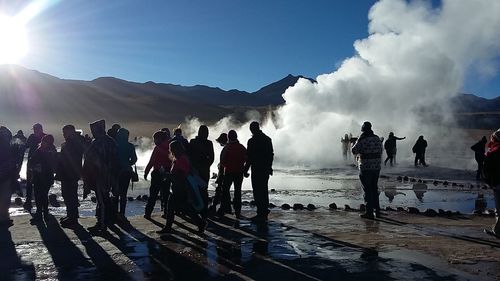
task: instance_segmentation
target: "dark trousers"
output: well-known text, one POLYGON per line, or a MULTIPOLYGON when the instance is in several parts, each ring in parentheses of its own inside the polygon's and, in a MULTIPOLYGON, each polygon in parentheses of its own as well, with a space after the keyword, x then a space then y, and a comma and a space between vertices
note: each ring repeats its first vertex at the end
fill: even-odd
POLYGON ((95 191, 97 203, 96 210, 97 226, 102 228, 106 228, 110 223, 111 218, 114 212, 111 207, 111 202, 109 194, 109 188, 102 184, 98 184, 95 191))
POLYGON ((500 213, 500 190, 496 188, 493 189, 496 211, 496 221, 494 227, 493 225, 493 230, 498 236, 500 233, 500 217, 499 219, 500 213))
POLYGON ((169 179, 166 179, 162 173, 154 170, 151 175, 151 183, 149 191, 149 196, 148 201, 145 208, 145 214, 150 216, 158 199, 158 195, 160 195, 161 201, 161 207, 165 215, 167 212, 167 206, 168 199, 170 195, 170 185, 171 183, 169 179))
POLYGON ((78 210, 79 203, 78 200, 78 180, 62 180, 61 183, 62 195, 64 202, 66 206, 67 216, 68 219, 75 220, 79 217, 78 210))
POLYGON ((419 163, 423 165, 424 166, 426 166, 425 157, 425 152, 423 153, 416 153, 415 160, 415 165, 416 167, 419 163))
POLYGON ((362 186, 364 193, 364 199, 366 207, 366 213, 372 214, 374 210, 378 213, 380 211, 379 200, 378 186, 378 182, 380 170, 360 170, 359 176, 362 186))
POLYGON ((476 175, 476 179, 479 180, 481 179, 483 167, 484 159, 480 158, 476 158, 476 159, 478 166, 476 175))
POLYGON ((36 213, 39 214, 48 214, 48 206, 49 202, 48 201, 48 195, 51 185, 44 184, 40 183, 41 184, 37 183, 34 186, 34 190, 36 209, 37 207, 36 213))
POLYGON ((114 194, 115 205, 118 209, 118 213, 124 215, 125 213, 126 206, 127 202, 127 194, 131 178, 131 173, 127 171, 120 173, 118 179, 118 187, 117 194, 114 194))
POLYGON ((269 213, 269 200, 268 189, 269 173, 267 172, 256 171, 252 170, 251 176, 251 180, 254 200, 257 208, 257 215, 266 218, 269 213))
POLYGON ((176 211, 181 211, 191 219, 195 225, 200 226, 203 222, 202 217, 198 214, 196 212, 189 204, 187 198, 187 194, 186 187, 184 186, 177 188, 174 186, 172 186, 172 193, 168 200, 166 221, 165 228, 171 228, 174 221, 176 211))
POLYGON ((33 194, 32 196, 33 192, 32 171, 31 173, 29 166, 27 170, 27 175, 26 180, 27 178, 26 185, 26 204, 31 205, 33 194))
POLYGON ((385 165, 388 161, 390 161, 390 165, 393 166, 393 161, 395 160, 394 158, 394 154, 389 152, 387 152, 387 157, 384 162, 385 165))
POLYGON ((234 210, 236 214, 241 214, 241 190, 243 178, 243 172, 238 172, 236 173, 228 173, 224 175, 222 190, 222 197, 221 206, 222 210, 227 211, 231 211, 231 206, 230 187, 234 182, 234 191, 233 204, 234 210))

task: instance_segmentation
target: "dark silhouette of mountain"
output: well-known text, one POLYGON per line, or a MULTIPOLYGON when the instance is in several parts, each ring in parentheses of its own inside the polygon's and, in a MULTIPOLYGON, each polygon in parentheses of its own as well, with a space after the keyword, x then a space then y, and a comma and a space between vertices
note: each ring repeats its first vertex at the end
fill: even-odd
MULTIPOLYGON (((59 125, 71 123, 86 127, 88 122, 101 118, 108 120, 108 122, 133 123, 145 126, 150 123, 177 124, 183 122, 187 116, 196 117, 207 123, 215 122, 225 116, 236 113, 236 117, 245 115, 240 113, 249 108, 275 107, 284 104, 283 94, 288 87, 292 86, 301 78, 315 82, 314 80, 300 76, 289 75, 252 93, 236 90, 225 91, 219 88, 200 85, 190 86, 151 82, 141 83, 127 81, 111 77, 103 77, 88 81, 62 79, 36 71, 13 65, 2 65, 0 69, 0 122, 4 124, 16 123, 20 126, 29 126, 35 122, 53 123, 59 125)), ((486 99, 468 94, 460 94, 451 99, 450 103, 455 112, 460 125, 467 128, 492 128, 500 124, 500 97, 493 99, 486 99)))

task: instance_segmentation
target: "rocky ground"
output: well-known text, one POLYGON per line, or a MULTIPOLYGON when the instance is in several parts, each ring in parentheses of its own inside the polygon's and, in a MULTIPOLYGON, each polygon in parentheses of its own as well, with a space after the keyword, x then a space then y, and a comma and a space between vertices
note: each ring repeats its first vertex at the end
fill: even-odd
POLYGON ((483 233, 483 228, 490 226, 494 221, 493 217, 456 215, 445 217, 430 217, 393 211, 386 212, 384 218, 375 220, 361 219, 356 211, 332 210, 321 208, 313 211, 273 210, 269 225, 253 225, 246 219, 237 220, 231 216, 211 220, 205 234, 196 234, 194 226, 182 219, 176 218, 173 234, 161 236, 154 232, 161 228, 163 219, 156 215, 150 221, 140 217, 130 217, 130 223, 112 227, 107 235, 100 237, 91 236, 85 229, 95 223, 94 217, 80 219, 82 226, 74 229, 61 228, 56 217, 52 217, 44 224, 30 225, 30 215, 14 217, 14 226, 0 229, 0 280, 497 280, 500 276, 500 241, 483 233))

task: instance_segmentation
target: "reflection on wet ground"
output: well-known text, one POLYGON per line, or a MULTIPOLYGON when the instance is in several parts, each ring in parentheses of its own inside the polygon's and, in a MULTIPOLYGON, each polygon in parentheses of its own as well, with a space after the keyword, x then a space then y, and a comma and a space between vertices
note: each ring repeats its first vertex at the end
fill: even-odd
MULTIPOLYGON (((380 252, 376 249, 338 240, 289 224, 285 221, 272 221, 267 225, 255 225, 244 219, 239 221, 231 218, 213 219, 204 235, 195 234, 195 227, 181 219, 175 223, 173 233, 159 237, 155 232, 163 225, 157 220, 146 221, 141 218, 133 220, 132 224, 111 227, 109 234, 102 237, 93 237, 82 227, 71 230, 62 229, 56 218, 52 217, 46 222, 31 227, 24 224, 25 219, 20 217, 13 228, 0 230, 0 270, 3 274, 2 280, 205 280, 467 280, 467 274, 449 269, 438 261, 428 262, 433 259, 420 253, 419 259, 413 258, 415 252, 407 250, 398 252, 390 250, 380 252), (12 242, 12 233, 18 234, 21 229, 39 233, 23 234, 12 242)), ((365 225, 363 232, 379 234, 381 226, 379 222, 356 220, 365 225)))

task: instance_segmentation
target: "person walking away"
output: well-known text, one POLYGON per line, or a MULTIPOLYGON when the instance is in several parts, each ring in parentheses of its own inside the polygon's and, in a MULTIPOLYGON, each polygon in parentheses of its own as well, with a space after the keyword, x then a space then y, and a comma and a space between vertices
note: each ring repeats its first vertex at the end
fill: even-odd
POLYGON ((360 215, 363 218, 370 219, 374 219, 374 210, 376 216, 380 217, 380 212, 378 186, 378 182, 381 166, 382 148, 382 144, 379 137, 373 133, 371 123, 367 121, 363 124, 361 129, 362 133, 351 149, 353 154, 357 156, 359 171, 359 176, 364 192, 364 199, 366 207, 366 212, 360 215))
MULTIPOLYGON (((208 140, 209 131, 207 125, 201 125, 198 131, 198 135, 193 139, 191 139, 188 147, 188 151, 190 159, 192 166, 198 173, 201 179, 207 183, 207 187, 210 179, 210 168, 214 161, 214 150, 212 141, 208 140)), ((201 213, 205 219, 208 215, 208 190, 206 189, 201 190, 203 199, 205 204, 205 208, 201 213)))
POLYGON ((500 221, 499 217, 500 213, 500 150, 500 129, 499 129, 493 133, 490 138, 490 143, 488 144, 488 148, 484 158, 483 172, 483 176, 486 183, 493 191, 495 201, 496 213, 496 222, 492 229, 493 230, 484 230, 489 234, 494 235, 495 237, 500 239, 500 221))
POLYGON ((475 153, 475 159, 477 163, 478 166, 476 176, 476 180, 481 180, 481 178, 486 149, 485 150, 486 143, 487 145, 487 140, 486 136, 483 136, 482 139, 472 146, 471 147, 471 151, 472 149, 475 153))
POLYGON ((177 141, 180 142, 184 149, 185 152, 188 149, 189 143, 184 137, 182 134, 182 129, 179 127, 174 130, 173 136, 170 140, 169 142, 177 141))
POLYGON ((105 133, 105 120, 99 120, 90 124, 90 128, 94 139, 84 155, 84 162, 82 170, 82 175, 84 182, 84 194, 88 194, 88 190, 92 190, 95 192, 97 201, 96 212, 97 221, 95 226, 87 228, 92 234, 97 235, 103 234, 107 232, 107 227, 110 225, 109 218, 111 204, 109 194, 116 185, 117 173, 118 168, 117 149, 115 141, 105 133))
MULTIPOLYGON (((212 200, 212 204, 209 209, 210 214, 215 214, 216 212, 217 205, 221 203, 222 197, 222 190, 224 174, 224 168, 222 164, 221 164, 219 159, 218 167, 217 165, 218 170, 217 177, 215 183, 216 185, 215 194, 212 200)), ((227 144, 228 140, 227 134, 222 132, 216 140, 219 144, 223 147, 227 144)), ((222 157, 222 150, 219 158, 220 160, 222 157)))
POLYGON ((393 161, 395 165, 395 163, 396 159, 395 159, 397 151, 397 146, 396 144, 397 140, 402 140, 406 139, 406 137, 400 138, 395 136, 393 132, 390 132, 387 140, 385 141, 384 146, 385 152, 386 150, 387 157, 384 162, 384 166, 390 159, 390 165, 393 166, 393 161))
POLYGON ((10 218, 9 212, 9 208, 11 203, 12 187, 12 183, 16 178, 16 163, 17 157, 11 143, 12 139, 12 134, 10 130, 6 127, 0 125, 0 227, 9 227, 13 225, 13 222, 10 218))
POLYGON ((221 153, 221 163, 224 169, 224 176, 222 190, 222 197, 221 206, 217 213, 222 216, 231 213, 231 205, 230 187, 234 182, 234 190, 233 205, 236 218, 241 218, 241 190, 245 168, 246 156, 246 148, 238 142, 236 131, 230 130, 228 133, 228 143, 224 147, 221 153))
POLYGON ((244 171, 245 177, 248 177, 248 171, 251 167, 251 180, 254 199, 257 209, 257 215, 251 218, 251 222, 258 223, 267 222, 269 211, 269 205, 268 184, 269 178, 273 173, 272 166, 274 155, 272 140, 261 131, 259 123, 254 121, 250 125, 250 130, 253 136, 248 140, 247 147, 247 160, 244 171))
POLYGON ((169 176, 172 183, 172 193, 168 200, 166 221, 165 226, 157 233, 162 234, 166 234, 171 232, 176 212, 182 211, 185 214, 192 220, 194 224, 198 226, 198 231, 202 233, 206 226, 206 222, 200 215, 196 213, 193 207, 189 205, 188 201, 187 178, 191 169, 188 157, 184 149, 184 147, 179 141, 174 141, 170 143, 170 149, 173 161, 169 176))
POLYGON ((32 220, 33 224, 42 220, 42 214, 44 219, 47 223, 49 213, 48 206, 48 194, 50 189, 54 182, 54 175, 56 166, 57 156, 56 148, 54 145, 54 137, 50 134, 44 136, 41 141, 37 150, 35 150, 30 159, 31 165, 31 169, 32 181, 35 195, 36 211, 35 215, 32 220))
POLYGON ((58 159, 58 167, 56 171, 56 179, 61 182, 62 197, 66 206, 66 216, 61 219, 61 226, 71 228, 77 226, 79 216, 78 209, 79 205, 78 198, 78 181, 80 180, 82 171, 82 160, 86 145, 83 137, 77 133, 73 125, 65 125, 62 129, 63 136, 65 140, 61 145, 61 150, 58 159))
POLYGON ((152 167, 151 178, 151 185, 150 185, 148 201, 145 208, 145 218, 150 219, 159 194, 160 194, 162 207, 165 217, 167 209, 165 205, 168 199, 170 192, 170 179, 167 178, 167 172, 169 172, 171 168, 172 162, 170 158, 169 138, 169 134, 163 131, 158 131, 154 133, 153 138, 155 145, 149 161, 145 168, 144 174, 144 178, 146 181, 152 167))
POLYGON ((136 164, 137 160, 137 154, 136 156, 135 146, 129 142, 129 131, 124 128, 120 128, 117 133, 116 137, 116 141, 118 156, 118 162, 119 166, 118 175, 118 188, 115 194, 115 205, 118 206, 118 211, 117 220, 120 222, 126 222, 127 220, 125 214, 127 199, 127 194, 131 179, 134 172, 132 166, 136 164))
POLYGON ((26 187, 26 198, 23 208, 29 212, 31 212, 32 206, 32 201, 33 185, 31 179, 33 178, 31 174, 32 169, 30 161, 32 155, 37 149, 40 143, 42 138, 46 135, 43 131, 43 127, 40 123, 33 124, 33 133, 27 138, 26 145, 28 149, 28 157, 26 173, 26 180, 27 178, 26 187))
POLYGON ((416 154, 414 164, 416 168, 420 163, 422 166, 427 167, 425 160, 425 153, 427 146, 427 142, 424 138, 423 136, 419 136, 419 137, 416 142, 412 149, 413 153, 415 153, 416 154))
POLYGON ((14 150, 14 152, 16 156, 16 178, 13 182, 14 190, 20 197, 23 197, 23 194, 19 180, 20 178, 20 173, 24 159, 24 154, 25 156, 27 138, 24 135, 23 131, 19 130, 16 135, 12 137, 12 146, 14 150))

